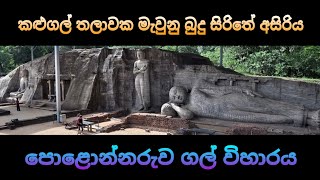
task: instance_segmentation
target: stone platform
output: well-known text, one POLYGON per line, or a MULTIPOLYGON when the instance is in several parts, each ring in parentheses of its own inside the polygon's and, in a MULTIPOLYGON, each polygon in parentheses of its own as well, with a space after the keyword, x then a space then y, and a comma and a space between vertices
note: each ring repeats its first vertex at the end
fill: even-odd
MULTIPOLYGON (((215 132, 211 135, 320 135, 320 129, 302 128, 284 125, 248 123, 243 123, 205 118, 199 118, 192 120, 188 120, 152 113, 133 113, 128 115, 123 111, 99 112, 87 114, 83 111, 62 112, 67 114, 67 118, 70 117, 69 120, 75 120, 76 114, 81 113, 86 120, 94 122, 95 126, 99 126, 99 133, 108 133, 129 128, 136 128, 143 129, 146 131, 150 131, 169 132, 173 134, 180 134, 176 132, 182 129, 191 131, 198 130, 197 135, 207 134, 205 131, 215 132)), ((2 109, 12 111, 12 114, 5 116, 0 116, 0 126, 13 119, 18 119, 22 122, 23 126, 37 124, 56 120, 55 119, 55 115, 53 111, 49 111, 38 109, 28 108, 23 105, 21 107, 21 111, 16 111, 14 105, 9 106, 3 106, 2 109)))
MULTIPOLYGON (((187 134, 196 134, 192 132, 194 132, 198 135, 208 135, 207 131, 213 134, 211 135, 316 135, 320 134, 320 130, 309 128, 294 127, 289 125, 264 124, 250 123, 244 123, 228 121, 216 119, 203 118, 199 118, 192 120, 186 120, 179 118, 152 113, 134 113, 124 116, 117 118, 112 117, 111 119, 113 119, 108 126, 102 128, 101 132, 110 132, 118 130, 125 128, 138 128, 153 131, 167 132, 171 132, 174 134, 181 134, 182 130, 185 132, 190 132, 187 134)), ((112 113, 104 113, 110 116, 112 116, 112 113)))
POLYGON ((267 124, 249 123, 244 123, 228 121, 217 119, 201 118, 190 121, 194 124, 195 127, 199 128, 212 130, 218 133, 215 134, 224 135, 318 135, 320 134, 320 130, 319 129, 309 128, 295 127, 288 125, 267 124))

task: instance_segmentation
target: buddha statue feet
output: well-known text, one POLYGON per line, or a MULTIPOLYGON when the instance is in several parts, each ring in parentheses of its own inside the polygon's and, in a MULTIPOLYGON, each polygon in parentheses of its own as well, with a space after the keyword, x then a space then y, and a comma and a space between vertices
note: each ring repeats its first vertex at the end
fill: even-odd
POLYGON ((316 110, 318 111, 309 112, 310 117, 309 115, 308 117, 310 118, 307 120, 307 123, 309 126, 318 127, 319 129, 320 125, 320 110, 316 110))

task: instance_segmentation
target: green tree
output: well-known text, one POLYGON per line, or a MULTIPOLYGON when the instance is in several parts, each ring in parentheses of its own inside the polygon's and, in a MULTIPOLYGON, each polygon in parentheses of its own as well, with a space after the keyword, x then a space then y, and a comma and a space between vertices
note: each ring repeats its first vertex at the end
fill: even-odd
MULTIPOLYGON (((31 46, 7 46, 9 53, 13 56, 14 64, 17 65, 18 65, 31 61, 31 46)), ((36 46, 36 48, 34 50, 34 58, 37 58, 49 53, 51 53, 53 50, 53 46, 36 46)))
POLYGON ((4 73, 8 73, 11 70, 15 68, 15 67, 12 54, 11 55, 8 51, 8 47, 6 46, 0 46, 0 74, 4 73))

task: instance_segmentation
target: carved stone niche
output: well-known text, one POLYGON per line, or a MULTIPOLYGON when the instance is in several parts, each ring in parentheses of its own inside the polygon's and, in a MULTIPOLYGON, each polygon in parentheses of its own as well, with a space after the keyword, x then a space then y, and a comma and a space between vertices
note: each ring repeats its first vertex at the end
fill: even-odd
MULTIPOLYGON (((55 78, 55 74, 46 74, 46 75, 42 77, 41 83, 42 87, 42 99, 46 99, 52 102, 55 102, 56 100, 55 93, 56 85, 55 78)), ((68 90, 70 86, 72 79, 73 81, 74 75, 69 74, 65 75, 61 74, 63 75, 60 75, 60 87, 61 97, 61 101, 64 101, 67 95, 68 90)))
POLYGON ((15 101, 16 98, 19 98, 20 99, 23 95, 26 90, 29 86, 30 85, 29 80, 29 71, 25 69, 23 70, 22 70, 19 82, 19 87, 18 91, 14 92, 10 92, 10 97, 6 100, 10 102, 11 101, 15 101))

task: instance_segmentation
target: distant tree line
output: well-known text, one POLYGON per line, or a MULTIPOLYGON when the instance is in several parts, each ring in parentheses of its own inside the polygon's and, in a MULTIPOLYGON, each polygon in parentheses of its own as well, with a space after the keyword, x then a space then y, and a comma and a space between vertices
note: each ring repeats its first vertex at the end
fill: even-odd
MULTIPOLYGON (((31 48, 33 48, 33 55, 34 59, 42 56, 52 52, 54 51, 54 46, 0 46, 0 73, 2 72, 7 73, 14 69, 16 67, 27 62, 31 61, 31 48)), ((88 48, 97 47, 95 46, 61 46, 59 50, 64 51, 70 50, 74 48, 88 48)))
MULTIPOLYGON (((294 77, 320 78, 320 46, 223 46, 223 66, 234 70, 241 73, 245 73, 255 75, 273 76, 294 77)), ((31 46, 0 46, 0 72, 8 73, 16 67, 31 60, 31 46)), ((154 46, 158 48, 177 52, 192 53, 207 57, 216 65, 219 65, 220 50, 220 46, 154 46)), ((36 46, 33 52, 34 58, 37 58, 54 51, 53 46, 36 46)), ((83 48, 104 47, 102 46, 60 46, 60 51, 67 51, 76 48, 83 48)), ((121 46, 124 47, 151 47, 149 46, 121 46)), ((121 47, 119 46, 108 46, 111 47, 121 47)))

